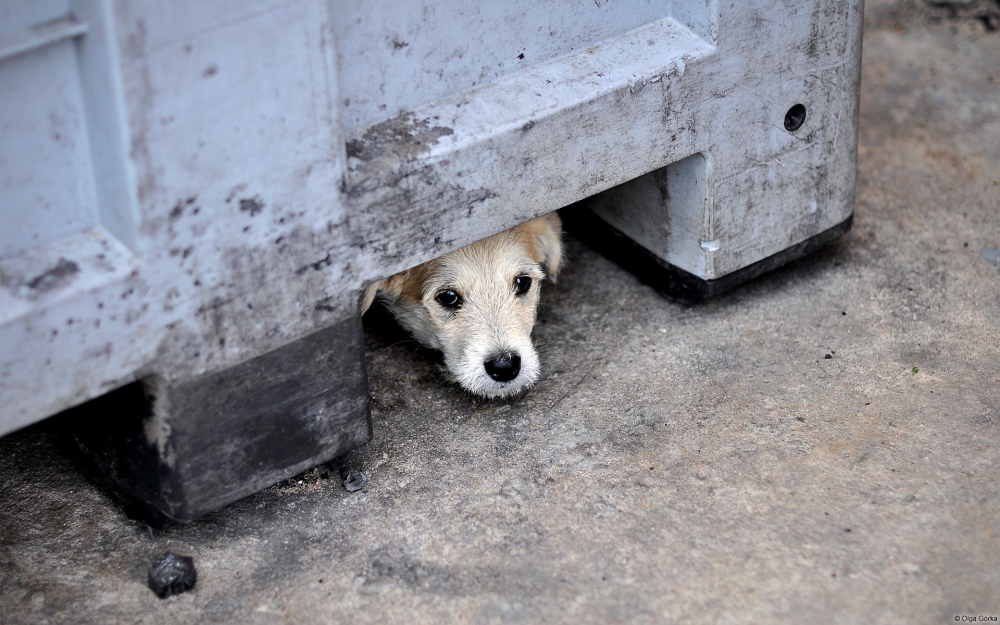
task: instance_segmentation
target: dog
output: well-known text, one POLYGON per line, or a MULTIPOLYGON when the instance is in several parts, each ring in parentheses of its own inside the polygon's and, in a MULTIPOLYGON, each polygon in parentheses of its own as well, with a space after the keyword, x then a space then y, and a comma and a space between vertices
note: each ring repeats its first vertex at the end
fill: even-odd
POLYGON ((490 399, 512 397, 531 387, 540 375, 539 358, 530 338, 539 301, 541 281, 546 277, 555 282, 563 260, 562 227, 560 218, 553 212, 456 250, 441 257, 369 285, 363 294, 359 309, 364 313, 376 298, 385 303, 400 324, 425 346, 442 352, 449 377, 469 392, 490 399))

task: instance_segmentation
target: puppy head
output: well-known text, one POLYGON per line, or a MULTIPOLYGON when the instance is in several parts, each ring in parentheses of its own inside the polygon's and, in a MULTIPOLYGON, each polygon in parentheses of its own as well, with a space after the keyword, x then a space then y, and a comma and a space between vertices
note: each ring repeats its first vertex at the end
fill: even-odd
POLYGON ((487 398, 510 397, 531 386, 539 377, 539 360, 530 338, 539 300, 540 281, 546 276, 543 266, 553 275, 558 271, 561 255, 558 218, 553 214, 490 237, 380 282, 375 286, 399 322, 422 343, 443 352, 445 365, 451 377, 468 391, 487 398))

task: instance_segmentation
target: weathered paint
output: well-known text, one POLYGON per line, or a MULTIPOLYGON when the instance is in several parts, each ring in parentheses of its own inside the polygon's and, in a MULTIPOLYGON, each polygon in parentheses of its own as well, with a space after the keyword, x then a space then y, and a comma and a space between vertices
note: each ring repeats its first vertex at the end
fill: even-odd
POLYGON ((66 93, 38 93, 35 111, 66 110, 61 120, 75 119, 73 153, 60 150, 55 126, 9 126, 3 136, 30 137, 15 145, 2 141, 4 220, 40 215, 37 180, 9 176, 57 152, 80 183, 45 221, 0 233, 5 255, 0 260, 0 432, 10 431, 131 381, 154 376, 176 386, 245 361, 352 316, 363 284, 697 154, 704 155, 708 204, 696 244, 683 244, 695 273, 707 278, 723 276, 820 231, 849 214, 853 185, 861 15, 860 0, 637 3, 579 7, 544 2, 545 25, 562 10, 575 13, 559 43, 533 34, 509 50, 523 24, 515 14, 480 45, 462 24, 474 13, 404 10, 388 17, 392 32, 342 22, 360 5, 316 0, 168 4, 99 0, 29 4, 1 1, 0 50, 23 30, 70 15, 87 30, 0 60, 0 94, 11 77, 58 60, 64 70, 66 93), (787 108, 801 101, 809 110, 805 127, 791 134, 781 125, 787 108), (386 68, 386 95, 352 79, 372 67, 386 68), (480 79, 469 58, 500 63, 480 79), (374 36, 375 57, 357 57, 359 42, 374 36), (105 240, 111 253, 97 251, 96 240, 105 240), (455 56, 434 42, 469 54, 455 56), (45 7, 36 16, 24 6, 45 7))

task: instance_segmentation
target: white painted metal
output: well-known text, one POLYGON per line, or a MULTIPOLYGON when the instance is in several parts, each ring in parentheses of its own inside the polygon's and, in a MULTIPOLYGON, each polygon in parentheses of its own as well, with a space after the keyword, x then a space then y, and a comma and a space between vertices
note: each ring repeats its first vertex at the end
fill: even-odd
POLYGON ((38 1, 0 0, 0 434, 146 375, 179 382, 236 364, 354 314, 357 294, 367 281, 401 270, 505 228, 663 168, 674 202, 662 220, 609 201, 605 215, 641 242, 679 266, 707 279, 734 271, 842 221, 851 211, 861 19, 861 0, 755 0, 730 6, 710 1, 565 3, 546 0, 501 3, 254 0, 164 3, 109 0, 38 1), (792 135, 781 126, 786 109, 798 101, 810 110, 805 127, 792 135))
MULTIPOLYGON (((562 0, 511 0, 491 3, 445 0, 431 4, 385 0, 352 0, 338 3, 337 18, 333 25, 338 46, 344 131, 353 135, 367 126, 513 74, 619 36, 673 14, 669 2, 649 0, 622 0, 570 6, 562 0)), ((711 23, 708 3, 689 3, 699 21, 682 19, 678 22, 688 27, 711 23)))

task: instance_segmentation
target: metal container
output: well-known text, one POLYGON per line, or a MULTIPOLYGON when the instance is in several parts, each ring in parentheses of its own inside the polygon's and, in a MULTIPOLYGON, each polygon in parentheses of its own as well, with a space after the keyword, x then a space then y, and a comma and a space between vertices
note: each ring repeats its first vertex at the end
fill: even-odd
POLYGON ((143 496, 170 519, 187 520, 367 440, 370 433, 356 301, 366 284, 563 206, 567 221, 608 227, 623 248, 669 276, 660 286, 688 300, 708 295, 833 237, 848 227, 853 207, 862 2, 858 0, 753 0, 725 6, 713 0, 566 3, 549 0, 398 2, 383 0, 257 0, 159 3, 104 0, 0 1, 0 434, 137 382, 135 424, 108 429, 104 445, 78 437, 84 449, 144 450, 132 471, 168 473, 176 499, 163 503, 163 482, 143 496), (258 456, 284 438, 305 451, 265 461, 258 456))

